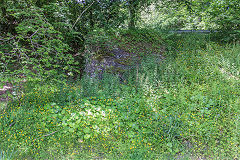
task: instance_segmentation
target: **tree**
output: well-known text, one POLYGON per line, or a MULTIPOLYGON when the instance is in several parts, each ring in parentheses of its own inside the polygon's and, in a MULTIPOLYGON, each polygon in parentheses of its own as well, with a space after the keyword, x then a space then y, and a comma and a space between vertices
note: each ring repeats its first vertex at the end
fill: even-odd
POLYGON ((209 26, 209 29, 219 30, 220 32, 217 33, 218 37, 224 41, 232 41, 239 40, 240 38, 240 18, 239 20, 240 14, 240 5, 238 0, 200 0, 195 0, 194 2, 193 0, 194 11, 197 13, 202 15, 202 16, 208 24, 215 24, 215 26, 213 27, 209 26))
POLYGON ((154 0, 127 0, 127 4, 129 12, 129 19, 128 28, 131 29, 135 28, 136 26, 136 22, 139 17, 139 16, 141 9, 142 9, 148 6, 154 2, 154 0))

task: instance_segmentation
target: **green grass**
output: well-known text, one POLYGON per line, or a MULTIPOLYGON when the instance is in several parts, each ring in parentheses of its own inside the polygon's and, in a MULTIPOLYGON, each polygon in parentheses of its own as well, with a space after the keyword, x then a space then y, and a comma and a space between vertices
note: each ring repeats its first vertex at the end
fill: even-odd
POLYGON ((11 159, 175 159, 195 159, 199 158, 216 159, 239 159, 239 111, 240 79, 239 73, 240 67, 240 45, 230 45, 220 46, 209 41, 204 37, 200 38, 195 36, 183 36, 175 39, 171 37, 165 40, 169 47, 162 62, 156 63, 154 57, 150 56, 146 57, 138 71, 132 70, 126 73, 127 79, 125 83, 121 83, 117 77, 106 73, 102 80, 91 79, 86 76, 78 81, 65 83, 60 81, 46 82, 40 85, 36 83, 29 83, 24 94, 19 101, 14 101, 9 104, 7 110, 0 111, 0 147, 5 151, 9 148, 15 148, 16 152, 12 155, 11 159))

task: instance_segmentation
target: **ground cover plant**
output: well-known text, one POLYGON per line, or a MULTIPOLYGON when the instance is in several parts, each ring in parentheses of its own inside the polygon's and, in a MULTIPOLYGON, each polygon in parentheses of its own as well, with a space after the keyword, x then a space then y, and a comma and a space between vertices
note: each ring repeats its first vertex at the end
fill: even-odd
MULTIPOLYGON (((0 115, 0 159, 175 159, 195 159, 199 158, 214 159, 239 159, 239 101, 240 90, 239 81, 240 58, 239 56, 240 48, 239 44, 222 46, 210 41, 208 37, 200 37, 196 35, 171 35, 162 41, 168 45, 164 54, 165 60, 156 62, 154 56, 145 56, 139 68, 130 70, 124 83, 115 75, 104 73, 102 80, 91 78, 86 75, 79 81, 63 80, 56 80, 41 82, 36 80, 30 83, 25 83, 24 92, 19 98, 8 103, 8 107, 1 108, 0 115)), ((135 29, 131 34, 137 34, 135 29)))

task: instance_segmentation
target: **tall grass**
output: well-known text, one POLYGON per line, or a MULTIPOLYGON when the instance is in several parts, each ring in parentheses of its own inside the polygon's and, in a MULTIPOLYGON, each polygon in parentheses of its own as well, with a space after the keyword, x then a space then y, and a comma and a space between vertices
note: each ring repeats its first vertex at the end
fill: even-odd
POLYGON ((14 152, 14 148, 11 152, 9 148, 5 151, 0 148, 0 160, 9 160, 13 159, 14 155, 16 152, 15 150, 14 152))

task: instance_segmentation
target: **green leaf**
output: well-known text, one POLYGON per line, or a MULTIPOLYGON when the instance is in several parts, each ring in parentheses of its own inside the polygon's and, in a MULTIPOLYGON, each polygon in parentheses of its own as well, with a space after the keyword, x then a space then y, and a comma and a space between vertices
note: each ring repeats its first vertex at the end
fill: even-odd
POLYGON ((85 136, 84 134, 84 139, 89 139, 90 138, 90 134, 86 134, 85 136))
POLYGON ((49 129, 45 128, 44 131, 49 132, 49 129))
POLYGON ((90 128, 86 128, 82 131, 84 131, 84 133, 90 133, 91 129, 90 131, 90 128))
POLYGON ((74 132, 74 129, 73 128, 69 128, 69 132, 72 133, 74 132))
POLYGON ((179 148, 177 148, 174 150, 176 154, 177 153, 180 151, 179 148))
POLYGON ((80 131, 78 132, 77 133, 78 136, 82 136, 83 134, 84 133, 80 131))
POLYGON ((171 148, 172 148, 172 143, 170 142, 166 144, 168 145, 167 146, 171 148))
POLYGON ((61 114, 65 114, 67 112, 64 110, 62 110, 61 114))

